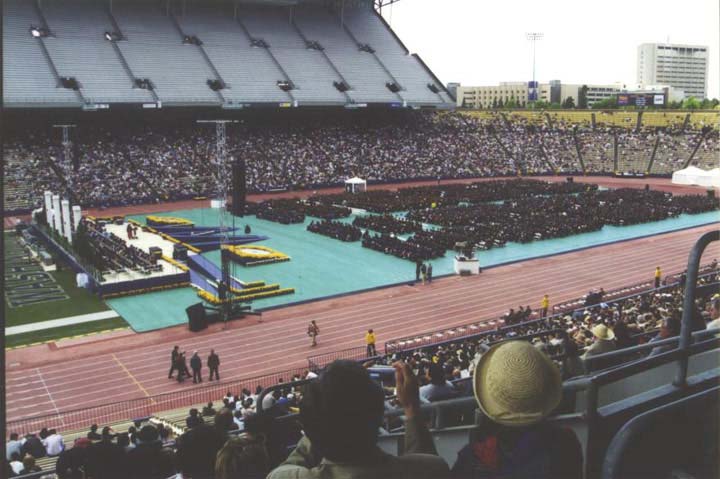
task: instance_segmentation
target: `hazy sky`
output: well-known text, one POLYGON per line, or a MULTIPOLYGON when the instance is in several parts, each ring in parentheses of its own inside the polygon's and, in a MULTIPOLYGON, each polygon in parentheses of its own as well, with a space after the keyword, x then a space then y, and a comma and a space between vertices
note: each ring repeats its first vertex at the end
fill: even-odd
POLYGON ((525 32, 543 32, 545 37, 537 43, 536 78, 543 83, 558 78, 564 83, 611 83, 620 81, 629 85, 636 82, 637 46, 642 43, 666 42, 707 45, 709 49, 708 92, 709 97, 720 97, 719 58, 720 0, 609 0, 597 1, 575 0, 518 1, 502 0, 402 0, 382 12, 411 52, 419 54, 444 83, 458 81, 465 85, 491 85, 503 81, 526 81, 532 78, 532 51, 525 32))

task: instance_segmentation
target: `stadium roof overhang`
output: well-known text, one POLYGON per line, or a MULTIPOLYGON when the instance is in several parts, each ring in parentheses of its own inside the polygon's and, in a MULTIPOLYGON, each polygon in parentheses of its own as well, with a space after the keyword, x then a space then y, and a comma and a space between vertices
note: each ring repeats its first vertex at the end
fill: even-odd
MULTIPOLYGON (((267 5, 272 6, 284 6, 295 5, 301 3, 313 2, 313 1, 317 2, 320 0, 234 0, 235 2, 267 5)), ((372 0, 375 10, 382 11, 383 7, 389 6, 401 0, 372 0)), ((340 3, 356 1, 358 0, 334 0, 335 2, 340 3)))

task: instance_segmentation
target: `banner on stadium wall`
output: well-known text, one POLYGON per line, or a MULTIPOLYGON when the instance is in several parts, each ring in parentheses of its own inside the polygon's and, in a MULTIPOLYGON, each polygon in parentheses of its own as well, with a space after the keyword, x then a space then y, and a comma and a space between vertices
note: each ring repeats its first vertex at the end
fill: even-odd
POLYGON ((531 101, 537 101, 538 97, 538 82, 536 81, 529 81, 528 84, 528 100, 531 101))

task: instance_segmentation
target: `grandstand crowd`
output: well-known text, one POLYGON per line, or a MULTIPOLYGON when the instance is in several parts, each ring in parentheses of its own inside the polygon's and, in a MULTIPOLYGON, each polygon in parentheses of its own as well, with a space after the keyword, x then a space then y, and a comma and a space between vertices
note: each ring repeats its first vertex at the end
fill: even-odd
MULTIPOLYGON (((717 130, 683 130, 673 127, 637 131, 559 121, 538 125, 520 117, 494 116, 482 119, 457 113, 389 112, 382 114, 332 114, 246 120, 230 126, 227 135, 229 155, 246 159, 248 190, 254 192, 340 185, 347 178, 357 176, 376 182, 530 174, 578 173, 582 170, 575 146, 576 134, 588 173, 613 173, 613 135, 618 135, 620 170, 644 173, 657 138, 659 142, 653 173, 669 174, 683 166, 697 144, 701 143, 693 163, 711 168, 720 148, 717 130)), ((6 210, 36 207, 44 190, 65 191, 69 186, 82 206, 128 205, 216 194, 216 159, 214 131, 190 122, 170 124, 83 125, 73 130, 72 144, 67 150, 73 157, 68 159, 56 133, 39 131, 37 127, 10 131, 5 143, 6 165, 5 174, 6 210)))
MULTIPOLYGON (((8 478, 41 471, 37 460, 55 456, 58 478, 163 479, 171 477, 201 479, 328 477, 476 478, 477 468, 490 467, 487 456, 472 454, 489 436, 509 440, 502 455, 518 449, 520 437, 549 436, 560 442, 548 448, 539 443, 517 460, 505 456, 501 465, 525 471, 514 477, 582 477, 582 458, 576 438, 544 425, 543 419, 562 408, 560 381, 649 354, 643 351, 589 366, 592 356, 679 336, 685 276, 681 274, 677 282, 628 297, 604 301, 603 292, 589 292, 585 306, 545 318, 522 306, 502 316, 499 328, 468 338, 415 349, 396 350, 364 362, 336 361, 319 374, 308 370, 264 395, 262 385, 255 390, 228 391, 216 408, 212 402, 173 423, 155 417, 127 423, 122 432, 92 424, 88 433, 74 434, 71 447, 55 428, 21 436, 12 432, 5 447, 8 478), (456 464, 447 464, 438 456, 419 409, 420 405, 474 394, 488 420, 479 426, 479 441, 458 452, 456 464), (400 407, 405 411, 406 454, 396 457, 386 455, 374 446, 380 433, 404 424, 382 419, 384 413, 400 407), (501 396, 526 383, 535 385, 529 401, 501 403, 501 396), (365 371, 393 365, 395 377, 381 389, 365 371), (299 413, 299 422, 277 422, 272 419, 299 413), (540 375, 540 383, 512 379, 527 374, 540 375), (487 362, 501 354, 510 355, 503 361, 487 362), (288 458, 288 445, 298 443, 288 458), (510 435, 504 428, 510 425, 515 433, 510 435), (545 464, 540 471, 533 469, 539 463, 545 464), (487 368, 501 368, 493 374, 487 368), (326 469, 335 462, 338 469, 326 469)), ((692 324, 693 331, 720 329, 720 299, 717 260, 702 269, 692 324)), ((649 352, 650 357, 672 348, 662 344, 649 352)), ((504 470, 496 463, 494 473, 504 470)))

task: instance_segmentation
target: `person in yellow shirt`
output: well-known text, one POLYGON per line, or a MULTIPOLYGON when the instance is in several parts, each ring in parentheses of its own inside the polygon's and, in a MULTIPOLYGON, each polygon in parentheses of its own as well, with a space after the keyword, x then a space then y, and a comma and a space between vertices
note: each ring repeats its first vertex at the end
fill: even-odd
POLYGON ((548 294, 545 294, 542 299, 541 302, 541 317, 546 317, 548 312, 549 306, 549 298, 548 294))
POLYGON ((661 276, 662 278, 661 267, 657 266, 654 274, 655 288, 659 288, 661 283, 661 276))
POLYGON ((365 339, 367 347, 367 357, 372 357, 377 355, 375 345, 376 339, 374 334, 373 329, 369 329, 365 336, 365 339))

